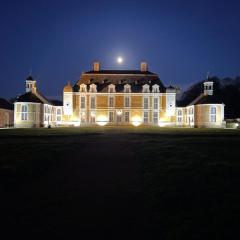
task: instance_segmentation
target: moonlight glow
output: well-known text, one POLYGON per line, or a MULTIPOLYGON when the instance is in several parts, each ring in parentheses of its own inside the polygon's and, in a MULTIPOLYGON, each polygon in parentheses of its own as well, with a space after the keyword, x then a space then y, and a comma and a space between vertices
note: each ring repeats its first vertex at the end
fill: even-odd
POLYGON ((117 61, 120 65, 123 61, 123 58, 122 57, 118 57, 117 60, 117 61))

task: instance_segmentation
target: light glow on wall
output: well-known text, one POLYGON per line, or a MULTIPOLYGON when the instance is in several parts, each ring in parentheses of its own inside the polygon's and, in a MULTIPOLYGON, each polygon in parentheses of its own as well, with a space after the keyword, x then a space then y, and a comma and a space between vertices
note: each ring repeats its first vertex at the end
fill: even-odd
POLYGON ((131 121, 133 125, 137 127, 137 126, 141 125, 142 121, 142 118, 139 116, 136 116, 132 117, 131 121))
POLYGON ((101 115, 97 117, 96 122, 99 126, 104 126, 108 123, 108 119, 107 116, 103 115, 101 115))
POLYGON ((168 123, 161 121, 158 122, 159 127, 165 127, 169 124, 168 123))

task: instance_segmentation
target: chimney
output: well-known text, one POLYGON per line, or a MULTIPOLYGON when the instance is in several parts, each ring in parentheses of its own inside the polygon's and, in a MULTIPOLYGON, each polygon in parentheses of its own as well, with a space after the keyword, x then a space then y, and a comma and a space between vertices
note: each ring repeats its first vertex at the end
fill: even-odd
POLYGON ((141 62, 141 72, 145 72, 148 71, 148 67, 146 62, 141 62))
POLYGON ((96 73, 97 72, 100 71, 100 63, 98 62, 94 62, 93 69, 96 73))

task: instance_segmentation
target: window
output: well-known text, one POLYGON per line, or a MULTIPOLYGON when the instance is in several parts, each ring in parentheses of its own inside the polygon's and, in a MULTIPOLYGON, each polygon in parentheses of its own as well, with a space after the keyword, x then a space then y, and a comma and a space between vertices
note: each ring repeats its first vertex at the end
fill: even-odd
POLYGON ((182 117, 178 117, 177 120, 178 123, 182 123, 182 117))
POLYGON ((84 109, 85 107, 85 97, 81 97, 81 108, 84 109))
POLYGON ((154 98, 154 106, 153 106, 156 111, 158 108, 158 98, 154 98))
POLYGON ((22 108, 21 120, 26 121, 28 116, 27 113, 28 110, 27 105, 23 105, 22 108))
POLYGON ((111 84, 110 84, 108 88, 108 92, 110 93, 114 93, 115 91, 115 85, 111 84))
POLYGON ((114 112, 109 112, 109 122, 112 123, 114 122, 114 112))
POLYGON ((149 85, 145 84, 143 87, 143 88, 142 92, 145 93, 149 93, 150 92, 149 87, 149 85))
POLYGON ((85 84, 81 84, 83 85, 80 85, 80 92, 87 92, 87 89, 85 84))
POLYGON ((144 98, 144 104, 143 105, 144 109, 148 109, 148 98, 144 98))
POLYGON ((129 118, 130 120, 129 115, 130 115, 129 112, 125 112, 124 119, 126 123, 129 123, 129 118))
POLYGON ((127 85, 124 85, 124 92, 126 93, 130 93, 131 91, 131 86, 129 84, 125 84, 127 85))
POLYGON ((90 107, 93 108, 97 107, 95 105, 95 97, 91 97, 90 107))
POLYGON ((59 115, 57 118, 58 123, 59 122, 61 121, 61 117, 59 115))
POLYGON ((124 102, 125 106, 126 107, 130 107, 130 97, 125 97, 125 104, 124 102))
POLYGON ((158 112, 154 112, 153 115, 153 122, 154 124, 158 124, 158 112))
POLYGON ((210 110, 210 122, 216 122, 216 107, 211 107, 210 110))
POLYGON ((57 115, 61 115, 61 109, 58 109, 57 111, 57 115))
POLYGON ((114 107, 114 98, 113 97, 109 97, 109 107, 114 107))
POLYGON ((182 110, 178 110, 178 116, 182 116, 182 110))
POLYGON ((154 86, 153 84, 152 91, 154 93, 159 93, 159 86, 155 84, 154 86))
POLYGON ((148 112, 144 112, 144 118, 143 119, 144 123, 148 123, 148 112))
POLYGON ((90 92, 97 92, 96 85, 95 84, 91 84, 90 87, 90 92))
POLYGON ((90 118, 90 122, 93 123, 95 123, 95 114, 91 114, 90 118))

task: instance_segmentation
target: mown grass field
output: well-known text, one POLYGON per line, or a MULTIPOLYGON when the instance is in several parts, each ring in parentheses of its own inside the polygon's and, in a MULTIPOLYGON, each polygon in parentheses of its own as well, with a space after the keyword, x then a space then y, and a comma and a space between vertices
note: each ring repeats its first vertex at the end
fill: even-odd
POLYGON ((90 128, 27 129, 18 129, 0 130, 0 149, 1 217, 4 222, 4 228, 10 232, 14 230, 26 234, 52 233, 59 236, 70 232, 77 234, 81 231, 96 230, 100 233, 109 233, 130 232, 134 234, 147 234, 148 238, 152 235, 157 233, 161 239, 234 239, 238 233, 240 214, 240 130, 196 129, 183 129, 118 127, 90 128))

